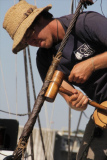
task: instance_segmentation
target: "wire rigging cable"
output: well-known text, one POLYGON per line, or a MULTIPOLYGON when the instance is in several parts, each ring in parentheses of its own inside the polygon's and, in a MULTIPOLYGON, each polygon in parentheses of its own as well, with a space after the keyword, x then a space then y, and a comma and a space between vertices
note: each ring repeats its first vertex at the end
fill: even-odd
MULTIPOLYGON (((45 108, 45 114, 46 120, 47 128, 51 130, 51 122, 53 118, 54 109, 55 107, 54 102, 53 104, 51 116, 50 120, 49 122, 49 118, 47 108, 47 104, 48 103, 44 102, 45 108)), ((47 138, 47 147, 49 143, 50 148, 49 146, 49 151, 47 152, 51 153, 50 156, 51 154, 51 159, 54 160, 54 158, 52 152, 52 143, 51 138, 51 134, 49 131, 47 138)))
POLYGON ((16 120, 17 118, 17 112, 18 108, 17 99, 17 54, 16 56, 15 62, 15 66, 16 78, 16 120))
MULTIPOLYGON (((25 78, 26 86, 26 90, 27 96, 26 94, 27 98, 28 112, 32 113, 31 112, 30 100, 30 96, 29 85, 28 72, 27 60, 26 51, 26 47, 23 51, 24 62, 25 72, 25 78)), ((34 160, 34 152, 33 147, 34 149, 33 144, 33 133, 31 133, 30 138, 31 154, 32 156, 31 155, 32 160, 34 160)), ((30 115, 27 116, 30 117, 30 115)))
POLYGON ((0 65, 1 71, 3 82, 4 89, 6 98, 7 105, 9 113, 9 117, 11 118, 10 112, 10 108, 8 99, 7 92, 6 88, 5 81, 3 73, 2 64, 0 59, 0 65))
MULTIPOLYGON (((28 57, 30 69, 31 79, 32 83, 32 87, 33 91, 34 101, 36 100, 36 95, 35 88, 33 75, 32 64, 31 59, 29 46, 27 47, 28 57)), ((37 117, 38 121, 38 122, 40 134, 42 145, 45 158, 45 160, 47 160, 45 149, 45 147, 42 133, 41 124, 39 114, 38 115, 38 119, 37 117)))

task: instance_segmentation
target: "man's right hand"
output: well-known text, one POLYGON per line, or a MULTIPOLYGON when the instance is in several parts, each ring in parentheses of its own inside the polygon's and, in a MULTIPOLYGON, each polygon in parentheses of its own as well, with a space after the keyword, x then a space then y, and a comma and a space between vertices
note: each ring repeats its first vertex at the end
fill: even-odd
POLYGON ((67 94, 59 92, 66 101, 68 105, 72 108, 76 110, 81 111, 85 110, 87 108, 88 100, 89 100, 87 96, 82 93, 82 92, 78 90, 73 88, 72 86, 67 83, 68 82, 63 81, 62 85, 60 85, 69 91, 73 93, 71 94, 73 95, 69 96, 67 94))
POLYGON ((69 97, 67 100, 68 105, 72 108, 76 110, 78 110, 82 111, 86 109, 88 104, 88 100, 89 100, 87 96, 82 93, 81 91, 77 90, 77 93, 75 93, 70 96, 69 97))

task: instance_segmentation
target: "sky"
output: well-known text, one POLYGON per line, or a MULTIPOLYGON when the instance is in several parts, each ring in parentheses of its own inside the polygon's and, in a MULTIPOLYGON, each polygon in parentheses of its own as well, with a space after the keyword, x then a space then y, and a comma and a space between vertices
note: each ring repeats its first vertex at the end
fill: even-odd
MULTIPOLYGON (((13 43, 10 37, 6 31, 4 30, 2 26, 5 14, 10 7, 19 2, 17 1, 19 0, 0 0, 0 110, 1 110, 18 114, 23 114, 28 112, 27 106, 26 89, 24 66, 24 64, 23 51, 21 51, 16 55, 12 53, 12 45, 13 43)), ((57 96, 54 103, 45 102, 41 110, 40 115, 39 113, 42 128, 49 128, 59 130, 67 130, 68 128, 68 118, 69 108, 64 99, 59 95, 57 95, 57 96)), ((46 6, 51 3, 53 7, 50 11, 54 16, 55 17, 59 17, 65 15, 70 14, 71 6, 71 0, 25 0, 29 3, 34 5, 36 4, 38 8, 46 6)), ((37 70, 36 63, 35 58, 36 60, 36 52, 38 48, 36 47, 30 47, 31 58, 35 87, 36 94, 37 96, 42 86, 42 82, 40 78, 39 74, 37 70)), ((107 4, 107 0, 97 0, 95 3, 95 0, 94 0, 95 4, 87 7, 86 11, 96 11, 100 13, 105 15, 107 18, 107 13, 106 8, 107 4), (102 1, 102 6, 101 4, 102 1)), ((28 116, 19 117, 19 116, 7 114, 0 111, 0 118, 3 119, 16 119, 19 123, 19 125, 23 125, 27 122, 28 116)), ((79 111, 71 110, 71 129, 72 131, 76 130, 80 114, 80 112, 79 111)), ((30 97, 30 101, 31 111, 32 109, 34 104, 34 100, 32 88, 30 72, 28 72, 29 74, 29 79, 30 97)), ((81 120, 79 129, 80 129, 84 130, 89 119, 83 114, 81 120)), ((85 111, 85 115, 86 114, 88 118, 93 113, 94 109, 95 108, 89 105, 85 111)), ((36 120, 35 127, 38 127, 38 124, 36 120)), ((77 3, 77 1, 75 5, 76 7, 77 3)), ((74 9, 75 11, 75 6, 74 9)), ((29 63, 28 66, 29 68, 29 63)))

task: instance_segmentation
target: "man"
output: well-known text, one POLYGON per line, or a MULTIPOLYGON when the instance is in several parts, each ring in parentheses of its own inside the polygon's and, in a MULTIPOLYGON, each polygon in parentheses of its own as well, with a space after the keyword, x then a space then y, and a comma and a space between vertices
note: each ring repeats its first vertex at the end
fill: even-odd
MULTIPOLYGON (((59 65, 57 69, 61 71, 65 74, 65 79, 62 84, 63 87, 73 92, 73 96, 69 96, 63 93, 60 93, 64 98, 70 107, 77 110, 86 110, 88 102, 88 97, 97 102, 100 103, 107 100, 107 62, 107 24, 107 19, 101 15, 97 13, 93 12, 86 12, 80 14, 77 20, 74 28, 72 32, 69 37, 62 54, 62 58, 59 65), (79 91, 73 88, 73 85, 80 87, 86 94, 86 95, 79 91)), ((48 11, 51 7, 51 5, 40 9, 38 9, 24 1, 20 1, 19 3, 12 7, 10 9, 6 14, 3 25, 14 41, 13 46, 13 52, 16 53, 24 48, 28 45, 39 47, 37 54, 37 66, 42 80, 44 81, 47 72, 53 58, 56 54, 61 42, 64 37, 70 22, 72 19, 72 15, 65 16, 55 19, 48 11)), ((96 126, 92 116, 87 126, 85 134, 76 160, 84 160, 88 159, 95 160, 105 160, 107 157, 107 129, 103 130, 96 126)))

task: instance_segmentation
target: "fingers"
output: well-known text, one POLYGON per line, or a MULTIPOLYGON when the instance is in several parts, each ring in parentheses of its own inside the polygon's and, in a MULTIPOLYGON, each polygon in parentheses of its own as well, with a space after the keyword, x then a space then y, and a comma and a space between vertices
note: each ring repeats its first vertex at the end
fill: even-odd
POLYGON ((78 91, 78 94, 73 94, 75 95, 70 96, 70 100, 69 100, 72 106, 78 108, 82 108, 80 109, 85 110, 87 108, 88 100, 87 96, 85 96, 82 92, 78 91))
POLYGON ((72 94, 78 94, 78 90, 74 88, 72 88, 72 94))
POLYGON ((77 104, 76 103, 76 108, 82 108, 84 111, 87 107, 88 99, 85 95, 81 98, 80 102, 79 100, 77 104))
POLYGON ((73 74, 70 74, 68 78, 69 81, 71 82, 80 83, 84 83, 86 80, 85 76, 84 78, 77 76, 73 74))
POLYGON ((92 75, 93 71, 92 59, 88 58, 90 59, 85 60, 74 65, 69 75, 68 79, 70 82, 83 83, 87 81, 91 75, 92 75))
POLYGON ((86 81, 86 77, 80 74, 76 73, 75 68, 75 66, 71 71, 69 77, 68 78, 69 82, 82 83, 84 83, 86 81))
POLYGON ((74 79, 74 75, 71 70, 71 72, 69 76, 68 79, 71 83, 74 79))

